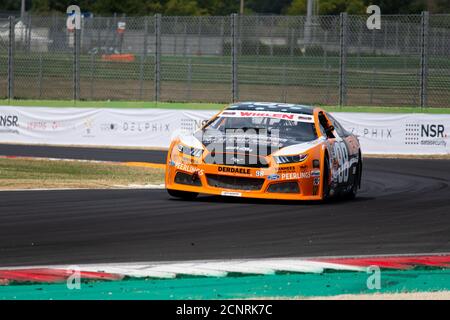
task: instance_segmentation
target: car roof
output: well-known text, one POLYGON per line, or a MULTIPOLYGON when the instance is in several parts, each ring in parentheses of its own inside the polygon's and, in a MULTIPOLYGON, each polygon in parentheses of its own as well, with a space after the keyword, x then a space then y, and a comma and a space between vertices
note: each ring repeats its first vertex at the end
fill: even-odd
POLYGON ((264 102, 241 102, 237 103, 234 103, 225 108, 225 110, 251 110, 264 111, 283 112, 312 115, 314 111, 315 107, 307 105, 295 104, 282 103, 264 102))

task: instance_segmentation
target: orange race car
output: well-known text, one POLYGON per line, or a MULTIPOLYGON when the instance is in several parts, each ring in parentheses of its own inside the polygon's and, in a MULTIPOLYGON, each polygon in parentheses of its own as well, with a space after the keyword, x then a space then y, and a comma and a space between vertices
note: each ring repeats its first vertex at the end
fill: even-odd
POLYGON ((244 102, 232 104, 213 117, 199 130, 193 134, 179 136, 173 140, 168 151, 165 182, 168 193, 172 196, 187 199, 194 199, 199 193, 226 196, 272 199, 301 200, 325 200, 334 195, 339 195, 354 198, 361 184, 362 164, 360 145, 356 136, 348 132, 329 114, 321 108, 301 105, 274 103, 244 102))

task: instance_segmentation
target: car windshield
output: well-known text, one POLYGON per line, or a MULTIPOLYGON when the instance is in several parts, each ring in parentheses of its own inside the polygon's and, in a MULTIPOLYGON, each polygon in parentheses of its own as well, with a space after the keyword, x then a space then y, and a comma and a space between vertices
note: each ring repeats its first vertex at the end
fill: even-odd
POLYGON ((317 136, 315 128, 311 117, 311 121, 303 121, 289 120, 271 117, 225 117, 219 116, 205 127, 204 130, 210 130, 208 129, 218 130, 225 134, 230 134, 239 130, 239 132, 254 132, 258 133, 264 131, 271 135, 279 135, 279 138, 292 140, 300 142, 305 142, 317 139, 317 136))

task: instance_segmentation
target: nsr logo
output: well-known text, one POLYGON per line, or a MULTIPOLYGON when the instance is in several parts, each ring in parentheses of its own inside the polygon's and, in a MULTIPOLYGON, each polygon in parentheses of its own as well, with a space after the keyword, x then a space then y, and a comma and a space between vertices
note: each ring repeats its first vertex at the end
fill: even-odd
POLYGON ((19 119, 17 116, 13 115, 0 115, 0 127, 18 127, 19 125, 18 123, 19 119))
POLYGON ((434 124, 428 125, 421 125, 421 137, 426 137, 437 138, 441 137, 443 138, 447 136, 444 133, 445 128, 444 125, 440 124, 438 125, 434 124))

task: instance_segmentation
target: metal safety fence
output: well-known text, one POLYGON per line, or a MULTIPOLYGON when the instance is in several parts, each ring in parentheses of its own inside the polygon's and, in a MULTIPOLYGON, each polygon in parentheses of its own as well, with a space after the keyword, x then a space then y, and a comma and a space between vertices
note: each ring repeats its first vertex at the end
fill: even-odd
POLYGON ((450 15, 431 15, 425 12, 420 15, 381 15, 381 29, 369 30, 366 25, 367 17, 343 14, 336 16, 242 16, 234 14, 229 16, 202 16, 98 17, 83 18, 80 30, 68 29, 65 16, 40 16, 28 15, 23 18, 0 18, 0 98, 24 99, 120 100, 200 102, 221 102, 255 100, 332 105, 446 107, 450 106, 450 15))

